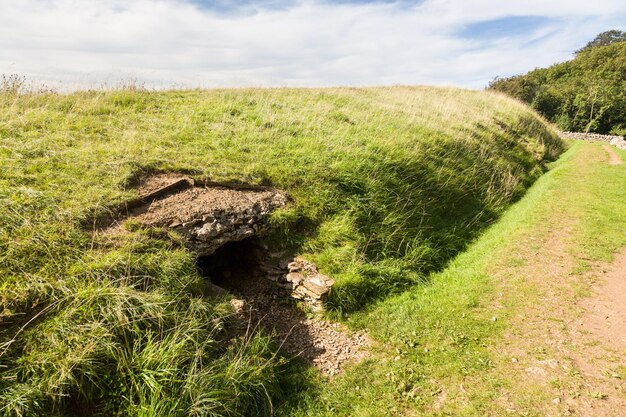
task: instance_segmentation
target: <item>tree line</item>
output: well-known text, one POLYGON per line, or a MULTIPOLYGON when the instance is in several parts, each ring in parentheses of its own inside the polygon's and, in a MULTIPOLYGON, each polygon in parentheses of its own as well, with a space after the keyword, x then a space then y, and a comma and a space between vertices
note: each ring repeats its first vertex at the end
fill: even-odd
POLYGON ((600 34, 575 53, 575 57, 571 60, 553 65, 548 68, 538 68, 526 74, 502 78, 497 77, 488 84, 488 89, 505 93, 529 104, 562 130, 622 135, 626 135, 626 31, 611 30, 600 34))

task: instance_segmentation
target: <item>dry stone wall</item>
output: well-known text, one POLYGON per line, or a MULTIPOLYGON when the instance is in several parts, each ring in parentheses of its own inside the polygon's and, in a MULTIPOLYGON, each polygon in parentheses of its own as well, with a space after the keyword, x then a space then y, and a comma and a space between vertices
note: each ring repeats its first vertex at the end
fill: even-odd
POLYGON ((561 136, 568 139, 576 139, 589 141, 594 142, 609 142, 609 143, 613 140, 624 140, 623 136, 616 136, 599 134, 593 133, 573 132, 569 132, 565 131, 566 132, 560 132, 561 136))
POLYGON ((626 140, 622 137, 616 137, 616 138, 611 140, 610 144, 615 146, 620 149, 626 150, 626 140))
POLYGON ((621 136, 605 135, 593 133, 571 132, 560 132, 561 137, 568 139, 575 139, 588 141, 593 142, 603 142, 608 143, 617 147, 620 149, 626 149, 626 142, 625 138, 621 136))

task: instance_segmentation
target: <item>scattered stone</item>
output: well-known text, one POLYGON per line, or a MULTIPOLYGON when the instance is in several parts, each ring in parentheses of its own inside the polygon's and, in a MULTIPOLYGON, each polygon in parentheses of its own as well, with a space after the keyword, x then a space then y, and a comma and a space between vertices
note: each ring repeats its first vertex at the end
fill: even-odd
POLYGON ((290 272, 299 272, 303 271, 306 273, 317 273, 317 267, 313 264, 300 257, 296 257, 292 262, 289 262, 287 266, 290 272))
POLYGON ((244 300, 238 299, 233 299, 229 302, 233 310, 236 314, 242 314, 244 310, 245 304, 244 300))
MULTIPOLYGON (((368 349, 372 342, 365 331, 352 332, 341 324, 328 322, 318 317, 312 317, 302 309, 296 306, 297 302, 288 296, 289 292, 270 280, 261 278, 253 271, 239 271, 240 275, 236 275, 228 284, 228 289, 240 299, 245 300, 245 315, 251 314, 247 321, 240 323, 242 334, 246 334, 250 328, 264 328, 274 334, 284 353, 290 356, 302 358, 317 368, 325 375, 331 377, 340 373, 345 364, 358 362, 368 356, 368 349)), ((320 304, 307 304, 310 311, 315 311, 320 304)), ((283 278, 288 274, 287 263, 284 263, 283 278)), ((267 270, 265 266, 260 271, 267 270)))
POLYGON ((292 283, 297 286, 301 284, 305 279, 305 278, 302 274, 295 272, 290 272, 285 277, 287 281, 292 283))
POLYGON ((255 330, 259 324, 273 332, 286 353, 303 358, 329 376, 338 374, 346 362, 357 362, 365 357, 371 341, 365 332, 352 332, 340 324, 327 322, 319 318, 312 318, 296 305, 296 300, 302 300, 312 312, 319 311, 334 282, 331 278, 320 273, 314 264, 300 257, 292 259, 286 258, 285 253, 270 253, 262 241, 247 238, 264 236, 269 230, 268 218, 273 211, 288 204, 288 197, 280 191, 264 188, 248 189, 234 188, 217 185, 201 186, 179 175, 162 175, 144 180, 137 205, 127 206, 127 215, 96 232, 111 233, 125 233, 120 222, 129 217, 147 226, 170 228, 182 236, 187 246, 199 259, 217 257, 216 251, 228 243, 246 240, 253 258, 261 260, 256 266, 229 264, 228 254, 208 264, 224 280, 219 282, 228 290, 208 282, 208 293, 219 297, 230 292, 238 297, 229 301, 233 312, 241 316, 250 314, 247 321, 241 320, 243 334, 255 330), (251 331, 250 323, 254 323, 251 331))

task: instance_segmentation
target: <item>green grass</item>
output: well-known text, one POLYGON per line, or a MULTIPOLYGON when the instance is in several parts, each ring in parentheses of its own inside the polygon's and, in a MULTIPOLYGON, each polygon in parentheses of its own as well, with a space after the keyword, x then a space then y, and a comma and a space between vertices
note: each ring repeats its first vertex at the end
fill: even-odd
MULTIPOLYGON (((284 415, 372 416, 397 415, 469 416, 502 415, 510 413, 500 399, 507 396, 517 407, 515 415, 553 415, 544 408, 555 397, 512 371, 511 357, 505 353, 512 341, 503 337, 514 326, 524 326, 513 317, 526 317, 528 309, 546 309, 540 314, 550 315, 549 307, 541 305, 540 292, 534 282, 534 274, 541 273, 542 262, 555 262, 545 254, 554 242, 547 238, 556 231, 566 230, 564 250, 580 262, 610 261, 613 253, 626 246, 626 218, 622 215, 626 209, 626 165, 611 166, 606 163, 607 156, 601 145, 577 142, 529 191, 521 200, 442 271, 431 275, 428 285, 414 287, 400 295, 388 298, 369 311, 353 315, 349 320, 354 327, 366 328, 381 344, 371 358, 330 383, 322 381, 297 395, 283 410, 284 415), (535 242, 537 255, 527 256, 531 242, 535 242), (495 308, 502 298, 501 291, 505 291, 504 305, 495 308)), ((587 288, 588 283, 575 263, 563 285, 574 290, 559 297, 569 310, 571 321, 576 317, 570 293, 579 294, 580 287, 587 288)), ((554 388, 579 386, 579 376, 575 373, 553 382, 554 388)), ((532 354, 541 359, 550 358, 538 339, 532 354)), ((552 317, 557 321, 569 319, 565 317, 552 317)), ((619 151, 624 161, 626 152, 619 151)), ((525 334, 525 329, 517 329, 520 334, 525 334)))
MULTIPOLYGON (((372 303, 426 281, 429 273, 441 269, 530 186, 564 147, 547 125, 523 105, 495 94, 451 89, 394 87, 390 88, 306 90, 237 90, 148 92, 128 90, 98 92, 21 94, 7 87, 0 95, 0 411, 5 415, 265 415, 301 384, 313 383, 285 364, 267 336, 259 334, 227 343, 219 341, 232 318, 227 302, 203 298, 203 281, 179 236, 140 228, 115 242, 90 236, 89 226, 101 215, 137 195, 130 185, 137 176, 147 172, 182 171, 195 177, 273 185, 290 193, 295 203, 273 216, 272 245, 308 256, 337 281, 326 307, 330 315, 351 317, 362 326, 385 309, 372 303)), ((372 335, 400 346, 421 338, 422 327, 401 325, 412 311, 408 301, 395 320, 397 338, 372 325, 372 335)), ((419 288, 429 313, 441 318, 430 326, 438 331, 463 308, 448 311, 437 305, 436 285, 419 288)), ((413 395, 405 378, 421 378, 421 366, 399 367, 402 361, 389 365, 400 385, 383 395, 413 395)), ((476 320, 476 330, 452 333, 445 343, 474 347, 475 337, 493 326, 476 320)), ((478 297, 469 281, 466 295, 456 295, 471 307, 478 297)), ((471 371, 487 365, 477 359, 466 364, 471 371)), ((400 297, 410 301, 413 291, 400 297)))

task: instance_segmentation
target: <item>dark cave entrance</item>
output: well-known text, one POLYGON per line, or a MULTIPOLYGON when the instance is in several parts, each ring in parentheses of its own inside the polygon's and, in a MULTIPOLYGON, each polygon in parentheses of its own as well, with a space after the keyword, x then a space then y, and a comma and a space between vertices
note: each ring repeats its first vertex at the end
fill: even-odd
POLYGON ((261 239, 257 237, 251 237, 238 241, 229 242, 221 246, 210 255, 201 256, 197 258, 197 265, 201 273, 215 285, 233 291, 242 290, 252 280, 260 279, 260 270, 266 249, 261 239))

